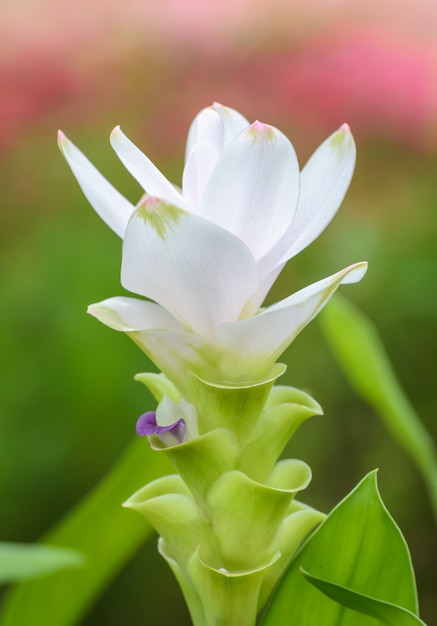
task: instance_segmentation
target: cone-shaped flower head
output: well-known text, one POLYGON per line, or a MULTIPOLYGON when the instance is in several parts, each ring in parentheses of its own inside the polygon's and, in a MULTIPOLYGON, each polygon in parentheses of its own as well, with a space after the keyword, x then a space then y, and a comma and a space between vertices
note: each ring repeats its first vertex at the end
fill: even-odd
POLYGON ((89 312, 112 328, 126 332, 179 387, 188 370, 202 379, 234 384, 268 377, 274 362, 302 329, 321 309, 341 283, 357 282, 365 274, 366 263, 358 263, 322 280, 259 312, 259 307, 286 262, 313 241, 332 219, 345 195, 354 169, 355 147, 349 128, 345 124, 321 145, 301 171, 292 144, 278 129, 257 121, 251 124, 235 110, 215 104, 197 114, 189 130, 182 189, 175 188, 153 164, 117 127, 111 135, 111 143, 120 159, 146 192, 135 207, 116 190, 63 134, 59 134, 59 144, 85 195, 98 213, 123 240, 121 282, 126 289, 149 300, 123 297, 112 298, 91 306, 89 312))

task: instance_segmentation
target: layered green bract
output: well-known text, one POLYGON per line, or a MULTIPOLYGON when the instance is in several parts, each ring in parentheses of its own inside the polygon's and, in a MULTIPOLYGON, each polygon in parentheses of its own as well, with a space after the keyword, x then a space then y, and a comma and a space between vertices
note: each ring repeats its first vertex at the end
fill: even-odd
POLYGON ((366 271, 366 263, 355 263, 262 310, 260 306, 286 262, 312 242, 333 218, 349 186, 355 162, 355 146, 349 129, 345 124, 318 148, 301 172, 292 143, 277 129, 257 121, 251 124, 235 110, 215 104, 197 114, 188 135, 182 190, 176 189, 118 127, 112 133, 111 142, 121 160, 145 191, 136 206, 123 197, 61 132, 59 145, 91 205, 123 241, 121 277, 123 287, 142 298, 114 297, 89 307, 89 312, 111 328, 127 333, 164 374, 141 374, 137 378, 147 385, 159 402, 155 425, 152 413, 145 414, 151 448, 169 457, 177 473, 152 482, 132 496, 125 505, 142 513, 160 533, 159 549, 180 583, 196 626, 253 626, 257 615, 294 553, 324 516, 294 499, 297 492, 305 488, 312 477, 309 467, 300 460, 278 460, 289 438, 304 420, 322 411, 314 399, 295 389, 273 385, 286 368, 276 361, 303 328, 316 316, 341 284, 359 281, 366 271))
MULTIPOLYGON (((258 610, 262 607, 297 549, 324 516, 295 499, 296 494, 307 486, 311 478, 311 471, 307 464, 298 460, 277 460, 289 438, 307 418, 321 413, 321 407, 308 395, 292 387, 273 386, 273 380, 249 387, 212 386, 197 379, 192 399, 197 409, 199 436, 168 447, 155 435, 149 438, 153 449, 168 456, 177 473, 155 480, 133 495, 124 505, 143 514, 161 536, 159 550, 171 567, 183 590, 195 625, 216 625, 241 626, 254 624, 258 610)), ((138 377, 162 403, 171 395, 177 402, 179 393, 163 375, 143 374, 138 377)))

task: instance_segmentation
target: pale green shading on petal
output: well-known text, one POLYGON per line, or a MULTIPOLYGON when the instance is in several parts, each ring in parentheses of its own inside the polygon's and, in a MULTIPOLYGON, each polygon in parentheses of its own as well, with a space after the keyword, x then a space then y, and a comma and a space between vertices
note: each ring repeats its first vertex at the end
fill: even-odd
POLYGON ((178 388, 181 394, 187 396, 191 381, 187 374, 188 370, 203 370, 209 367, 210 363, 204 359, 203 355, 205 351, 205 341, 201 336, 187 332, 183 333, 163 330, 147 330, 126 333, 156 365, 178 388))
POLYGON ((234 323, 224 324, 218 330, 218 339, 223 355, 224 368, 230 370, 234 369, 238 371, 243 369, 253 374, 277 359, 303 329, 319 312, 325 305, 341 284, 346 284, 358 281, 364 276, 367 268, 367 263, 363 262, 348 267, 291 295, 287 298, 269 307, 253 317, 234 323))
POLYGON ((148 199, 154 204, 151 215, 143 205, 135 211, 128 225, 123 246, 121 281, 125 288, 153 300, 165 308, 188 330, 209 338, 214 337, 215 330, 221 323, 238 319, 246 302, 257 289, 259 282, 254 259, 249 249, 236 237, 224 229, 201 217, 188 213, 155 199, 148 199))
POLYGON ((295 256, 316 239, 327 226, 335 215, 342 202, 350 184, 355 166, 356 150, 353 138, 348 127, 341 127, 338 131, 332 134, 312 155, 302 170, 300 180, 300 193, 296 212, 290 225, 285 231, 276 246, 261 259, 259 265, 261 274, 268 273, 275 267, 283 265, 286 261, 295 256))
POLYGON ((269 142, 273 142, 277 140, 277 135, 274 128, 257 120, 247 129, 247 138, 252 140, 253 142, 262 141, 267 143, 269 142))
POLYGON ((292 145, 286 137, 277 129, 256 123, 238 135, 225 151, 211 174, 199 204, 198 213, 234 234, 248 246, 257 261, 272 248, 281 237, 283 232, 291 222, 296 209, 299 193, 299 167, 296 154, 292 145))
POLYGON ((146 225, 150 225, 161 240, 165 241, 166 237, 178 224, 182 216, 188 213, 179 208, 170 204, 164 203, 158 198, 149 196, 143 201, 139 203, 136 212, 136 216, 143 219, 146 225))
POLYGON ((100 321, 112 329, 127 333, 139 330, 143 331, 159 329, 180 332, 184 331, 183 326, 165 309, 159 305, 153 302, 122 296, 107 299, 98 303, 93 304, 88 307, 88 313, 94 316, 100 321))

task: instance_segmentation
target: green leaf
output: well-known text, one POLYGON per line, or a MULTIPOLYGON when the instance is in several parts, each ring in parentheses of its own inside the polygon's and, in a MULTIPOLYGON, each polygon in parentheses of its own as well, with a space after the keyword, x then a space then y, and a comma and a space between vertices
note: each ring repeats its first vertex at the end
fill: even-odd
POLYGON ((303 570, 302 572, 306 579, 324 594, 336 602, 359 613, 367 615, 376 619, 386 626, 426 626, 422 620, 406 609, 393 604, 364 595, 340 585, 316 577, 303 570))
POLYGON ((47 626, 71 626, 77 622, 91 605, 94 599, 114 577, 139 547, 153 532, 150 526, 135 513, 122 508, 121 504, 135 491, 148 482, 168 472, 171 467, 164 455, 154 454, 143 440, 136 439, 111 471, 81 503, 43 539, 45 543, 54 546, 66 546, 83 554, 86 560, 83 567, 61 572, 45 578, 24 582, 12 589, 6 597, 0 626, 21 626, 29 624, 43 624, 47 626))
POLYGON ((337 294, 319 317, 319 322, 332 350, 350 383, 361 396, 377 411, 384 421, 387 428, 412 458, 422 474, 427 485, 436 518, 437 518, 437 455, 434 443, 422 424, 400 385, 383 346, 382 342, 370 320, 352 304, 337 294))
POLYGON ((372 472, 336 507, 306 543, 290 566, 262 621, 262 626, 313 626, 318 623, 327 626, 367 626, 374 625, 373 619, 365 615, 361 615, 334 602, 322 594, 303 577, 301 569, 314 573, 320 578, 353 590, 360 594, 399 606, 417 616, 417 597, 413 571, 407 546, 399 530, 380 499, 376 482, 376 473, 372 472))
POLYGON ((27 544, 4 542, 0 542, 0 584, 9 583, 36 577, 55 572, 60 570, 83 565, 84 561, 83 556, 76 551, 35 544, 27 544))

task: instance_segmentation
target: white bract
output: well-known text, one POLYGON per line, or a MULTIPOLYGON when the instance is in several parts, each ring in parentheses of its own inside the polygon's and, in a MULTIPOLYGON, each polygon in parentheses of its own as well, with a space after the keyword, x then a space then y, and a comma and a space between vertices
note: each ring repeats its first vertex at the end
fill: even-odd
POLYGON ((286 262, 311 243, 332 219, 343 199, 351 180, 355 161, 355 145, 349 129, 345 124, 320 146, 301 171, 292 144, 278 129, 257 121, 251 124, 235 110, 215 104, 197 114, 189 130, 182 189, 177 189, 117 127, 111 134, 111 143, 120 159, 145 191, 136 207, 123 197, 63 134, 59 133, 59 145, 88 200, 106 223, 124 240, 121 276, 122 285, 128 290, 153 301, 124 297, 112 298, 89 307, 89 312, 112 328, 128 333, 169 377, 177 380, 187 368, 200 377, 225 384, 264 378, 276 360, 294 338, 325 304, 340 284, 359 281, 366 271, 367 263, 356 263, 259 312, 259 307, 286 262))

